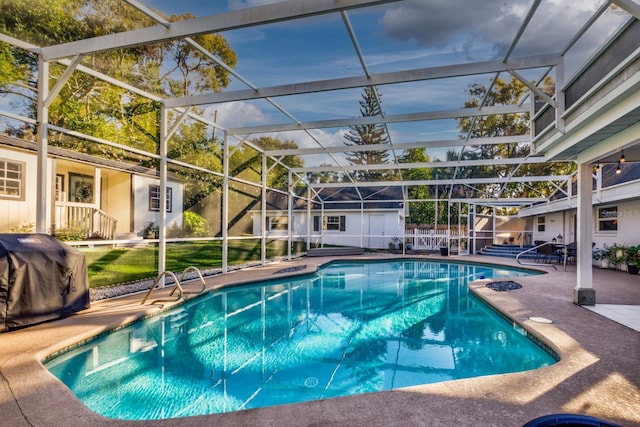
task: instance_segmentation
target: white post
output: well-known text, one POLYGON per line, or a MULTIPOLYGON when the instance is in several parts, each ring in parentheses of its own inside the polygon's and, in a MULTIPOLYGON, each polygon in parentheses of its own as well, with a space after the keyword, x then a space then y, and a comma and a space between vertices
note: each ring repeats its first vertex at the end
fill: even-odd
POLYGON ((45 61, 39 55, 38 64, 38 86, 37 109, 37 181, 36 192, 37 196, 36 203, 36 233, 46 233, 47 226, 46 222, 47 212, 47 182, 49 174, 47 165, 48 149, 48 113, 49 109, 45 103, 49 93, 49 63, 45 61))
POLYGON ((577 182, 578 186, 577 195, 577 273, 576 277, 577 281, 574 291, 574 303, 578 305, 595 305, 595 290, 593 289, 592 272, 592 235, 593 219, 592 196, 592 165, 589 163, 582 163, 578 165, 577 182))
POLYGON ((262 166, 261 199, 261 210, 260 214, 261 220, 261 261, 262 265, 266 265, 266 242, 267 228, 268 224, 266 224, 267 194, 267 157, 265 153, 262 153, 262 166))
MULTIPOLYGON (((167 218, 166 211, 167 189, 167 122, 167 109, 162 105, 160 110, 159 149, 160 162, 159 167, 160 182, 159 223, 158 264, 158 274, 162 274, 166 268, 166 222, 167 218)), ((164 286, 165 275, 162 275, 162 286, 164 286)))
POLYGON ((222 215, 221 232, 222 230, 222 272, 227 274, 228 270, 228 230, 229 208, 229 147, 228 136, 225 131, 223 142, 223 170, 222 215))
POLYGON ((293 227, 294 226, 293 221, 294 191, 293 193, 293 178, 292 173, 290 170, 288 173, 288 226, 287 251, 287 258, 289 261, 292 259, 293 227))
POLYGON ((312 202, 311 193, 311 187, 307 186, 307 194, 306 225, 306 246, 307 250, 310 248, 311 244, 312 225, 311 206, 312 202))

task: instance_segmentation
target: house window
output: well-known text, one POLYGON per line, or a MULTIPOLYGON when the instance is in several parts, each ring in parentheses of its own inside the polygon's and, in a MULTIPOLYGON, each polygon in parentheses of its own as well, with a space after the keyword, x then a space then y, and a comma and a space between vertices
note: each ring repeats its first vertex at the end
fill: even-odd
POLYGON ((540 232, 544 232, 545 230, 545 216, 538 216, 537 219, 537 231, 540 232))
POLYGON ((267 217, 267 223, 269 226, 269 230, 273 231, 274 230, 288 230, 288 217, 283 216, 280 216, 276 217, 267 217))
POLYGON ((609 206, 611 207, 598 208, 598 214, 597 219, 598 221, 597 230, 601 232, 617 231, 618 227, 618 215, 617 206, 609 206))
POLYGON ((0 159, 0 198, 4 199, 19 200, 24 200, 24 189, 25 163, 0 159))
MULTIPOLYGON (((160 211, 160 186, 156 185, 149 185, 149 211, 160 211)), ((165 207, 167 212, 172 212, 172 187, 167 187, 166 201, 166 205, 165 207)))
POLYGON ((325 216, 323 219, 323 230, 345 231, 345 222, 346 216, 325 216))
MULTIPOLYGON (((322 229, 324 230, 345 231, 346 227, 346 216, 342 215, 343 216, 326 216, 322 217, 322 229)), ((316 232, 320 231, 321 216, 313 216, 313 231, 316 232)))

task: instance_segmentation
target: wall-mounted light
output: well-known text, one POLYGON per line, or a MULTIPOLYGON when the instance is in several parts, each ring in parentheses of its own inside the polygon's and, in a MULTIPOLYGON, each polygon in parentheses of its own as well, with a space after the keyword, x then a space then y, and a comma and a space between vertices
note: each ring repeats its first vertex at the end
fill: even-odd
POLYGON ((595 171, 598 172, 599 172, 600 168, 600 163, 598 163, 600 162, 596 163, 595 167, 595 171))
POLYGON ((626 160, 624 154, 624 150, 621 151, 621 156, 619 162, 620 163, 624 163, 626 160))

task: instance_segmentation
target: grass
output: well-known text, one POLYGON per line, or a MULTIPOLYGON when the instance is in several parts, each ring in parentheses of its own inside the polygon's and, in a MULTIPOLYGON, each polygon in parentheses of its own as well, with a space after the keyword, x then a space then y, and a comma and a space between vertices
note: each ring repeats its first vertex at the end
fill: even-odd
MULTIPOLYGON (((90 287, 94 288, 158 277, 158 245, 150 244, 144 247, 128 248, 93 248, 81 249, 86 258, 90 287)), ((189 266, 194 266, 200 269, 222 267, 222 241, 208 241, 206 242, 191 242, 171 243, 167 244, 166 257, 166 270, 179 273, 189 266)), ((229 264, 238 264, 260 260, 260 240, 256 239, 249 240, 238 240, 229 242, 228 255, 229 264)), ((269 241, 267 247, 267 258, 286 255, 286 241, 269 241)), ((303 245, 297 242, 294 252, 304 250, 303 245)))

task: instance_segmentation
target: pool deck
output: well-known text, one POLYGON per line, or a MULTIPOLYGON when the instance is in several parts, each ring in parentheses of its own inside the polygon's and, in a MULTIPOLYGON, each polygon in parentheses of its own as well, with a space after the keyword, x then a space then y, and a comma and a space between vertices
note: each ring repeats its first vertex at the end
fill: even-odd
MULTIPOLYGON (((625 426, 640 426, 640 277, 620 271, 593 269, 597 306, 583 308, 572 303, 576 277, 575 266, 568 266, 567 271, 543 269, 549 273, 513 279, 524 287, 513 291, 497 292, 484 287, 486 280, 470 284, 472 291, 529 331, 562 356, 557 364, 534 371, 481 377, 413 387, 383 392, 222 414, 157 421, 126 421, 107 419, 92 413, 63 385, 38 362, 53 352, 146 314, 157 312, 161 306, 140 306, 144 293, 93 303, 91 308, 66 318, 0 334, 0 426, 178 426, 462 426, 519 426, 539 416, 554 413, 575 413, 593 416, 625 426), (531 317, 549 319, 551 324, 534 321, 531 317)), ((324 257, 305 258, 248 269, 208 278, 207 285, 212 288, 229 284, 310 272, 331 259, 324 257), (277 271, 301 265, 307 266, 299 271, 283 273, 277 271)), ((448 259, 515 265, 515 260, 474 256, 452 257, 448 259)), ((332 259, 389 259, 390 255, 337 257, 332 259)), ((419 258, 436 259, 442 258, 434 255, 419 258)))

